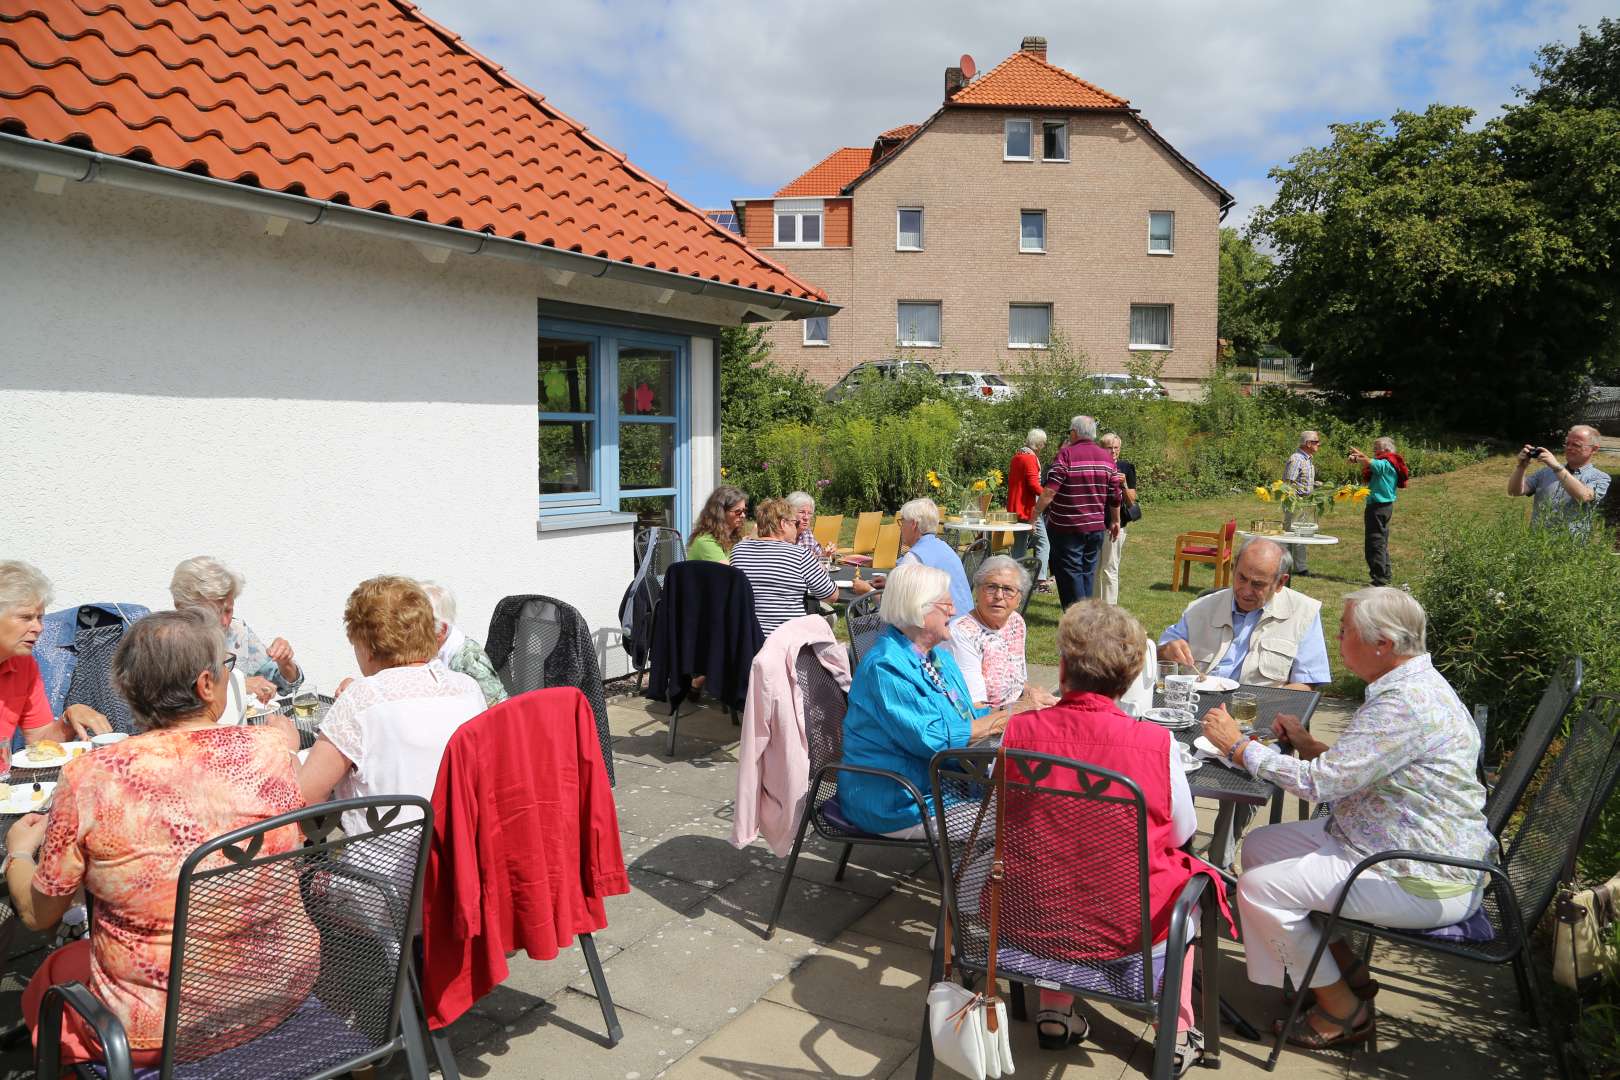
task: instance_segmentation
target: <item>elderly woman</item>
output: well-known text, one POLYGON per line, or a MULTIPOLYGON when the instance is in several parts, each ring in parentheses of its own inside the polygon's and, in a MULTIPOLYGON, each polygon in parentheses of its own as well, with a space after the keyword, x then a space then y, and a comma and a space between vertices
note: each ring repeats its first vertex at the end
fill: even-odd
MULTIPOLYGON (((113 679, 144 733, 74 759, 63 767, 49 815, 28 814, 9 829, 4 876, 19 915, 34 930, 55 926, 82 886, 93 899, 94 923, 89 937, 52 952, 31 980, 22 999, 23 1018, 34 1028, 46 988, 54 984, 80 980, 123 1023, 136 1068, 158 1066, 162 1048, 176 882, 182 864, 199 842, 304 806, 291 758, 274 730, 217 724, 226 706, 226 677, 230 662, 220 627, 198 611, 151 613, 128 628, 113 658, 113 679)), ((319 957, 309 946, 318 937, 300 902, 295 878, 260 875, 233 892, 243 934, 209 943, 214 963, 250 966, 263 982, 260 1000, 234 1014, 238 1025, 212 1035, 214 1049, 225 1050, 279 1025, 308 994, 318 973, 319 957)), ((94 1033, 70 1009, 64 1018, 64 1061, 90 1061, 101 1055, 94 1033)), ((295 850, 303 841, 296 826, 267 834, 260 856, 295 850)))
MULTIPOLYGON (((1244 841, 1238 890, 1250 980, 1281 987, 1286 973, 1298 982, 1319 940, 1309 913, 1330 911, 1355 864, 1371 854, 1393 849, 1484 860, 1494 846, 1483 815, 1485 793, 1474 772, 1481 740, 1473 719, 1425 652, 1426 616, 1417 601, 1400 589, 1374 586, 1346 596, 1339 641, 1344 663, 1367 683, 1364 702, 1332 748, 1313 738, 1293 716, 1279 716, 1273 728, 1298 751, 1297 759, 1244 735, 1222 707, 1205 714, 1204 733, 1221 752, 1250 772, 1305 800, 1332 803, 1331 817, 1257 828, 1244 841)), ((1342 908, 1345 916, 1395 928, 1424 929, 1454 924, 1469 917, 1480 904, 1484 876, 1468 869, 1395 859, 1358 876, 1342 908)), ((1374 1033, 1373 984, 1358 959, 1337 941, 1314 973, 1315 1005, 1292 1038, 1302 1046, 1323 1047, 1365 1040, 1374 1033)))
POLYGON ((1044 584, 1048 574, 1048 544, 1043 515, 1035 514, 1035 505, 1042 493, 1040 454, 1049 442, 1044 429, 1033 428, 1027 433, 1025 443, 1013 455, 1007 471, 1007 508, 1019 521, 1033 525, 1033 531, 1015 533, 1012 555, 1013 559, 1021 559, 1028 551, 1033 537, 1034 554, 1040 559, 1041 569, 1039 584, 1044 584))
POLYGON ((690 559, 727 563, 731 550, 742 537, 747 514, 747 495, 738 488, 730 485, 721 485, 715 489, 707 499, 696 523, 687 553, 690 559))
MULTIPOLYGON (((924 793, 929 789, 928 762, 936 752, 989 738, 1004 729, 1008 713, 975 705, 963 676, 948 650, 939 648, 949 638, 949 621, 953 613, 949 577, 942 571, 920 564, 904 564, 890 573, 879 612, 885 627, 860 662, 854 676, 843 727, 843 760, 845 764, 888 770, 906 777, 924 793)), ((866 774, 841 774, 838 797, 848 820, 864 831, 899 838, 920 838, 927 834, 914 800, 894 782, 866 774)))
MULTIPOLYGON (((1064 613, 1057 628, 1063 698, 1056 706, 1013 716, 1007 724, 1004 747, 1055 755, 1112 770, 1130 778, 1143 794, 1146 816, 1148 896, 1153 956, 1165 955, 1173 905, 1193 874, 1207 874, 1224 906, 1224 887, 1213 869, 1181 849, 1197 829, 1194 806, 1176 746, 1166 729, 1134 720, 1115 705, 1142 671, 1148 645, 1141 625, 1125 610, 1096 599, 1079 601, 1064 613)), ((1079 802, 1060 823, 1044 816, 1042 800, 1008 801, 1003 902, 1026 914, 1004 940, 1036 954, 1092 963, 1137 955, 1142 946, 1138 882, 1120 873, 1117 853, 1134 849, 1134 835, 1108 835, 1118 816, 1079 802), (1057 878, 1046 869, 1055 864, 1066 868, 1057 878)), ((1082 1040, 1090 1029, 1085 1016, 1074 1012, 1072 995, 1042 989, 1037 1031, 1041 1047, 1055 1050, 1082 1040)), ((1202 1036, 1193 1025, 1191 949, 1183 962, 1175 1075, 1180 1075, 1202 1055, 1202 1036)), ((1073 773, 1055 770, 1035 783, 1072 789, 1073 773)))
POLYGON ((284 638, 276 637, 267 648, 249 626, 234 616, 234 604, 245 586, 245 578, 213 556, 198 556, 183 561, 175 568, 169 589, 176 608, 211 606, 219 613, 226 628, 226 649, 237 657, 235 671, 241 675, 248 693, 266 702, 278 692, 288 692, 303 684, 303 672, 294 660, 292 648, 284 638))
MULTIPOLYGON (((824 601, 832 599, 838 591, 827 571, 810 551, 798 545, 797 520, 784 499, 772 498, 761 501, 756 509, 757 537, 740 540, 731 551, 730 565, 744 573, 752 586, 756 619, 763 634, 768 636, 783 623, 806 614, 806 596, 824 601)), ((856 580, 853 591, 866 592, 872 588, 867 582, 856 580)))
MULTIPOLYGON (((349 685, 322 721, 320 735, 299 772, 299 783, 309 803, 378 795, 415 795, 431 799, 445 747, 459 725, 486 710, 484 694, 469 676, 451 670, 437 659, 439 642, 432 604, 418 583, 405 577, 379 576, 363 582, 350 593, 344 612, 345 629, 362 676, 349 685)), ((353 821, 345 814, 345 831, 365 831, 363 815, 355 811, 353 821)), ((283 724, 289 747, 296 747, 296 731, 283 724)))
POLYGON ((805 491, 793 491, 785 498, 794 516, 798 531, 797 543, 818 558, 826 557, 836 550, 836 539, 830 547, 823 547, 814 536, 815 502, 813 497, 805 491))
POLYGON ((48 739, 59 742, 77 738, 82 739, 111 730, 106 717, 85 705, 68 705, 59 720, 53 718, 40 669, 33 655, 35 644, 43 629, 43 617, 52 593, 50 581, 33 565, 20 561, 0 561, 0 773, 8 770, 13 737, 20 729, 26 744, 48 739))
POLYGON ((431 581, 420 581, 419 584, 431 603, 436 624, 436 633, 439 645, 437 658, 451 670, 468 675, 479 687, 489 707, 508 699, 508 694, 481 644, 468 636, 456 625, 457 606, 454 594, 444 585, 431 581))
POLYGON ((950 638, 946 644, 962 674, 973 701, 997 709, 1019 710, 1053 705, 1056 700, 1046 689, 1027 683, 1026 627, 1017 607, 1032 585, 1028 572, 1017 562, 1003 554, 984 559, 973 578, 974 608, 950 622, 950 638))

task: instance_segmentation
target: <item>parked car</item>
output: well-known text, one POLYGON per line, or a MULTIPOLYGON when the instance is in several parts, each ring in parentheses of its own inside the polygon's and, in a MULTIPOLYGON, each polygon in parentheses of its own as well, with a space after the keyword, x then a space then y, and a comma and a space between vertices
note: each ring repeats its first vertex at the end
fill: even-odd
POLYGON ((870 381, 908 377, 934 378, 934 373, 930 365, 922 361, 890 358, 884 360, 864 362, 853 368, 829 388, 823 395, 825 402, 834 403, 842 400, 856 389, 870 381))
POLYGON ((1014 396, 1017 392, 1015 387, 1009 383, 999 373, 982 371, 950 371, 939 373, 937 377, 945 388, 953 392, 998 400, 1014 396))
POLYGON ((1153 378, 1122 373, 1105 373, 1088 376, 1087 380, 1095 387, 1098 393, 1108 396, 1117 396, 1142 399, 1161 398, 1168 398, 1169 394, 1165 387, 1153 378))

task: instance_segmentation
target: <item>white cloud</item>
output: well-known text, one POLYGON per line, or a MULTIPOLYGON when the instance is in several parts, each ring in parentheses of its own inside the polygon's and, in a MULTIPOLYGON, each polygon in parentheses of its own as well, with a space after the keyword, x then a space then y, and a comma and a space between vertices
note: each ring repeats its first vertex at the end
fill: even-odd
POLYGON ((1202 165, 1213 157, 1229 164, 1220 180, 1243 199, 1242 216, 1269 187, 1263 172, 1309 143, 1324 141, 1323 119, 1367 119, 1438 98, 1492 111, 1511 97, 1511 83, 1528 81, 1522 50, 1556 38, 1571 39, 1577 22, 1593 24, 1612 0, 1539 0, 1507 14, 1496 0, 1365 0, 1352 4, 1299 3, 1295 0, 1230 0, 1220 5, 1172 0, 1066 4, 1018 0, 992 5, 973 0, 840 0, 784 5, 734 0, 675 0, 659 4, 614 0, 425 0, 423 8, 635 158, 630 128, 654 118, 689 149, 690 165, 736 177, 740 196, 772 190, 841 145, 866 145, 886 127, 927 118, 942 101, 943 70, 966 51, 986 70, 1017 49, 1024 34, 1047 36, 1052 61, 1130 100, 1180 149, 1202 165), (1401 98, 1415 83, 1425 87, 1422 101, 1401 98))

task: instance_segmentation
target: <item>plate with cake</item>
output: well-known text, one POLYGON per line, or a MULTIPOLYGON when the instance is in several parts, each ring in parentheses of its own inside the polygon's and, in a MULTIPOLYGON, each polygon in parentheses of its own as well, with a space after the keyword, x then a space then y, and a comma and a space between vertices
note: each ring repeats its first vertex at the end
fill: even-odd
POLYGON ((13 754, 11 764, 14 769, 36 769, 59 768, 73 758, 82 755, 92 747, 89 741, 70 741, 63 744, 53 740, 43 739, 29 745, 13 754))
POLYGON ((0 814, 9 815, 18 815, 36 812, 42 812, 47 808, 56 783, 32 783, 20 781, 14 781, 8 784, 0 781, 0 814))

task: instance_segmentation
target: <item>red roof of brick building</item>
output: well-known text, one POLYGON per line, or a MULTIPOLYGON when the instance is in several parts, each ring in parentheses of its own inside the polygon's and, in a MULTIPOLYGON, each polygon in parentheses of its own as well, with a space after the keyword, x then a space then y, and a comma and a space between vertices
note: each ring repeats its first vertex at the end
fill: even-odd
POLYGON ((837 196, 844 186, 867 169, 871 162, 872 150, 866 147, 847 147, 837 150, 775 193, 776 198, 837 196))
POLYGON ((222 179, 748 288, 819 300, 826 296, 762 256, 477 52, 404 0, 49 0, 20 0, 0 8, 0 131, 222 179))
POLYGON ((950 97, 948 105, 1082 109, 1124 109, 1130 107, 1128 99, 1121 98, 1088 82, 1028 51, 1021 50, 950 97))

